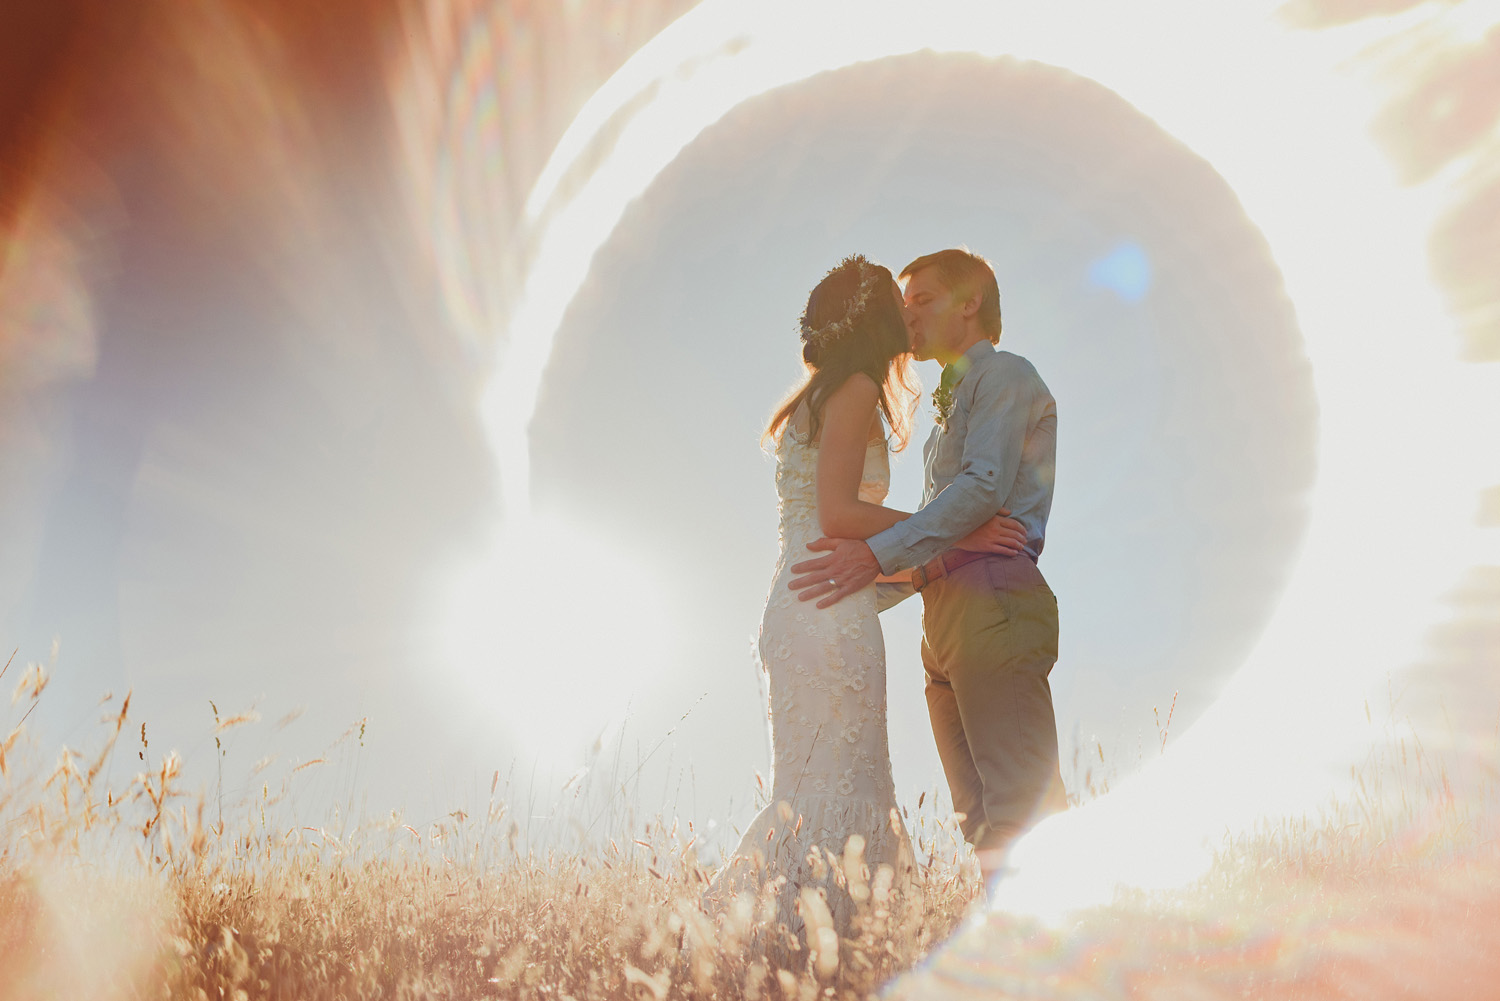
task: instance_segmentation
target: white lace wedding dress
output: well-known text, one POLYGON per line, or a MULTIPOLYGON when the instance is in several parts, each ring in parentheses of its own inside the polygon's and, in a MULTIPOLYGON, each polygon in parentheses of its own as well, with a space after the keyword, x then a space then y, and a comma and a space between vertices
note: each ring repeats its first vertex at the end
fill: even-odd
MULTIPOLYGON (((801 926, 795 904, 801 887, 823 886, 837 926, 846 931, 853 906, 839 872, 830 870, 827 853, 843 857, 850 836, 860 835, 868 873, 876 874, 880 865, 891 865, 899 892, 908 892, 914 857, 896 806, 887 739, 885 652, 873 585, 824 610, 788 589, 792 565, 815 556, 805 545, 821 536, 816 512, 815 481, 818 447, 787 426, 776 448, 780 553, 761 626, 758 652, 769 683, 769 717, 773 750, 771 802, 752 822, 731 859, 708 891, 722 902, 742 890, 757 891, 767 878, 787 877, 781 894, 784 919, 793 930, 801 926)), ((886 442, 878 439, 866 449, 859 499, 879 505, 889 491, 890 471, 886 442)))

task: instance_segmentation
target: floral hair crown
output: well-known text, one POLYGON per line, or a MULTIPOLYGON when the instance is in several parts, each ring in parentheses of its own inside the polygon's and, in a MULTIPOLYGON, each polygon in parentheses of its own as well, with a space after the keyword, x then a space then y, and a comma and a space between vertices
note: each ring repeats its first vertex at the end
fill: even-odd
POLYGON ((862 316, 881 277, 880 271, 863 257, 853 258, 857 264, 860 282, 855 294, 846 301, 844 314, 839 319, 815 328, 810 325, 805 315, 801 321, 801 340, 822 349, 851 331, 862 316))

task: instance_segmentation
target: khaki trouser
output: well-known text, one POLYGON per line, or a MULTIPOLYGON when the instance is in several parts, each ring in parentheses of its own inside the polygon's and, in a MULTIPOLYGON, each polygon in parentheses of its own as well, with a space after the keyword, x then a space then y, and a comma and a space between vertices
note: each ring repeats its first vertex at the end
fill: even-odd
POLYGON ((1024 555, 1010 557, 995 555, 969 563, 923 588, 923 657, 929 713, 955 810, 967 816, 960 823, 966 839, 980 849, 1002 849, 1039 818, 1067 807, 1060 771, 1057 735, 1048 677, 1057 656, 1058 620, 1056 599, 1034 563, 1024 555))

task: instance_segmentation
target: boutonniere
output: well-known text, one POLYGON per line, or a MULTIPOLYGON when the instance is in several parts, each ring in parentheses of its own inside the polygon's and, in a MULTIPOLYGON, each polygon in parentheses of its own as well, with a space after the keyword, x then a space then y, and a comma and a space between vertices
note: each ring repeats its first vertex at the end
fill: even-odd
POLYGON ((942 429, 946 430, 954 404, 954 396, 953 387, 945 382, 933 391, 931 398, 936 411, 935 422, 942 429))
POLYGON ((960 358, 943 367, 938 388, 932 393, 932 401, 936 411, 936 424, 945 431, 955 404, 955 389, 969 367, 967 360, 960 358))

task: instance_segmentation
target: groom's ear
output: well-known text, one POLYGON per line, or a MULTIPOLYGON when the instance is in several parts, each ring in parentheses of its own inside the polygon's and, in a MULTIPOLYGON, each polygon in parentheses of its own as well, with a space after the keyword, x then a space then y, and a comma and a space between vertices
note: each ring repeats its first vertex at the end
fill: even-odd
POLYGON ((983 302, 983 293, 980 291, 975 291, 961 304, 960 311, 962 316, 966 319, 972 318, 976 316, 983 302))

